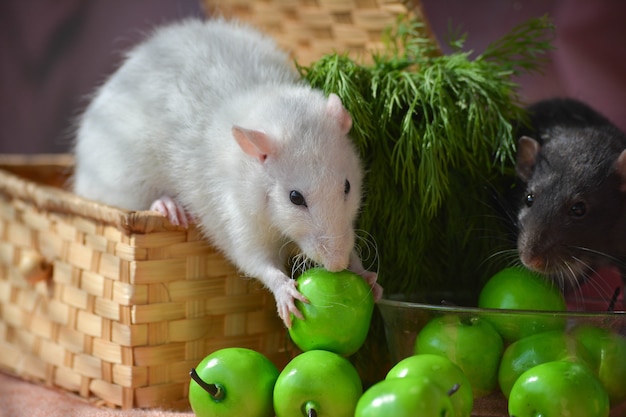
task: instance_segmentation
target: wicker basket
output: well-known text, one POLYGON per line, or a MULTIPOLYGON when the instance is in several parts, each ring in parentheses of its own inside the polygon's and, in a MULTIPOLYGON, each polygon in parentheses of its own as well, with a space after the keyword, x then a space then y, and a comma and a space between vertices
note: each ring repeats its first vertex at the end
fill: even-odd
MULTIPOLYGON (((0 158, 0 369, 20 377, 69 390, 112 407, 187 409, 188 371, 207 354, 221 347, 234 346, 249 347, 265 354, 280 367, 294 355, 283 325, 276 314, 274 298, 256 280, 242 278, 232 265, 204 241, 196 228, 184 229, 172 226, 163 217, 146 212, 125 211, 79 198, 62 189, 72 167, 72 157, 65 156, 9 157, 0 158)), ((273 36, 304 65, 326 53, 340 51, 358 54, 380 47, 381 34, 395 19, 398 14, 419 13, 418 8, 401 1, 369 0, 216 0, 205 2, 208 13, 241 18, 273 36)))
MULTIPOLYGON (((223 15, 227 17, 234 17, 250 23, 271 36, 302 65, 307 65, 328 53, 337 52, 346 53, 352 57, 367 59, 369 51, 376 51, 383 47, 382 34, 390 26, 394 24, 398 15, 412 15, 424 18, 419 0, 233 0, 203 0, 208 15, 223 15)), ((435 43, 437 41, 430 29, 426 26, 425 31, 435 43)))
POLYGON ((82 396, 100 398, 106 405, 127 408, 187 408, 188 372, 207 354, 221 347, 232 346, 248 347, 262 352, 280 366, 290 358, 285 329, 276 312, 274 298, 255 280, 242 278, 230 263, 205 242, 194 226, 189 230, 173 227, 160 216, 147 212, 129 212, 86 201, 56 187, 63 183, 72 165, 69 156, 41 157, 0 159, 0 368, 15 375, 77 392, 82 396))

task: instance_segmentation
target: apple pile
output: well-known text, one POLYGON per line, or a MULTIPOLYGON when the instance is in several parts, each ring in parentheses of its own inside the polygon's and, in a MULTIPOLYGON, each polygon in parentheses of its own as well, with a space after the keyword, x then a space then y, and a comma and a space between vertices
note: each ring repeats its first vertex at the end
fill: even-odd
POLYGON ((292 327, 288 330, 292 340, 303 352, 296 356, 279 372, 267 357, 253 350, 241 348, 224 348, 209 355, 190 373, 189 402, 196 417, 298 417, 353 417, 357 403, 363 392, 362 382, 356 369, 346 357, 356 352, 362 345, 367 337, 374 306, 374 302, 370 287, 361 276, 348 271, 332 272, 319 268, 313 268, 304 272, 297 280, 298 289, 310 302, 305 304, 297 301, 297 305, 305 320, 292 316, 292 327))
POLYGON ((469 380, 474 399, 486 395, 499 389, 508 401, 508 415, 515 417, 547 416, 602 417, 609 416, 610 408, 626 401, 626 337, 606 329, 588 324, 579 324, 568 327, 563 315, 549 315, 546 311, 565 311, 566 305, 560 292, 539 275, 520 267, 512 267, 500 271, 487 282, 479 297, 479 307, 488 310, 472 316, 451 314, 439 316, 430 320, 418 333, 414 346, 415 356, 436 354, 448 358, 460 368, 469 380), (522 312, 495 311, 495 309, 530 310, 522 312))
POLYGON ((375 384, 366 391, 358 401, 354 417, 382 417, 386 416, 403 417, 421 416, 426 417, 469 417, 473 407, 473 396, 470 383, 467 377, 460 368, 445 356, 430 354, 421 354, 408 357, 397 363, 387 374, 384 380, 375 384))
POLYGON ((191 373, 189 399, 196 417, 256 417, 378 417, 383 416, 470 417, 476 399, 499 390, 508 401, 509 415, 513 417, 560 416, 583 417, 608 417, 610 408, 626 402, 626 337, 604 328, 583 324, 570 327, 562 315, 545 313, 564 311, 566 307, 561 293, 541 277, 523 268, 505 268, 490 279, 481 292, 479 299, 480 312, 470 315, 462 313, 441 315, 433 318, 420 330, 414 344, 414 354, 394 365, 384 378, 364 391, 357 371, 347 358, 361 347, 368 333, 374 304, 369 285, 358 275, 345 271, 332 273, 315 267, 298 277, 297 287, 311 303, 297 305, 305 320, 294 317, 289 336, 303 352, 296 356, 280 371, 262 354, 248 349, 230 348, 219 350, 206 357, 191 373), (526 310, 512 313, 504 310, 526 310))

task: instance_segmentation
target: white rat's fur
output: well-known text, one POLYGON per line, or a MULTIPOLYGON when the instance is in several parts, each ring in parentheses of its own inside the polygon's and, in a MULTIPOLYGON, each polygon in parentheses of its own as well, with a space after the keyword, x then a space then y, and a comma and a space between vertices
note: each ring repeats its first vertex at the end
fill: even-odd
MULTIPOLYGON (((306 301, 285 272, 286 257, 293 253, 288 248, 293 242, 311 259, 332 271, 349 268, 365 276, 379 298, 381 290, 375 282, 377 274, 366 271, 353 250, 355 241, 353 226, 359 207, 363 173, 357 153, 348 135, 352 119, 334 94, 327 98, 299 80, 287 57, 270 39, 243 25, 222 20, 203 21, 189 20, 159 30, 130 53, 121 67, 101 88, 84 114, 77 133, 74 187, 76 194, 128 209, 148 209, 154 201, 165 212, 170 198, 196 220, 210 241, 224 252, 245 274, 260 279, 275 295, 280 316, 290 326, 290 313, 301 316, 294 303, 294 298, 306 301), (299 191, 307 205, 296 205, 290 201, 290 191, 299 191), (350 192, 345 193, 346 180, 350 182, 350 192)), ((174 222, 181 216, 170 209, 170 217, 174 222)))

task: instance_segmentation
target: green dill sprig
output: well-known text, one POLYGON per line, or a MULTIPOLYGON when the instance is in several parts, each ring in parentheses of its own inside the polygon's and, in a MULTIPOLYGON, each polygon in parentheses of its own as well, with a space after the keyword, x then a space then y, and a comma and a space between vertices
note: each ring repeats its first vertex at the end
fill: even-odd
POLYGON ((478 56, 475 60, 488 60, 494 62, 502 69, 511 71, 512 74, 517 75, 524 73, 531 73, 539 71, 547 61, 546 52, 552 48, 552 43, 554 36, 554 27, 547 16, 530 20, 513 28, 508 34, 490 44, 483 53, 478 56))
MULTIPOLYGON (((375 238, 380 256, 379 276, 388 291, 408 291, 428 283, 459 287, 459 281, 475 286, 475 281, 490 273, 483 263, 505 240, 501 213, 496 213, 492 198, 505 192, 512 180, 514 150, 513 123, 525 117, 512 76, 539 70, 550 47, 549 39, 553 28, 547 18, 532 19, 495 42, 473 60, 470 53, 459 50, 449 55, 437 54, 437 44, 424 32, 424 22, 403 16, 385 35, 385 49, 372 55, 371 64, 360 63, 342 54, 329 54, 307 67, 298 66, 300 73, 313 86, 339 95, 353 118, 352 136, 364 160, 367 170, 365 196, 359 226, 375 238)), ((461 36, 453 44, 462 45, 466 35, 461 36)))

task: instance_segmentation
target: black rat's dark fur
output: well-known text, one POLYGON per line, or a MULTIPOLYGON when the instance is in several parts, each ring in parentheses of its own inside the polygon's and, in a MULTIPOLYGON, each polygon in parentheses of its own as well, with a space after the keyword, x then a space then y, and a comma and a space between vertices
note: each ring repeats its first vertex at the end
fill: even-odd
POLYGON ((518 247, 520 258, 525 265, 551 276, 564 286, 577 286, 588 274, 602 265, 615 264, 624 271, 626 256, 626 191, 626 177, 618 162, 618 158, 626 148, 626 136, 604 117, 585 104, 571 99, 554 99, 540 102, 529 107, 530 125, 520 128, 518 137, 528 136, 537 142, 522 139, 519 144, 517 171, 521 178, 524 191, 518 218, 518 247))
POLYGON ((609 126, 614 127, 609 120, 586 104, 577 100, 566 98, 556 98, 552 99, 540 101, 528 107, 528 112, 530 124, 526 126, 521 125, 517 130, 518 138, 524 135, 529 136, 541 141, 547 130, 559 125, 564 127, 579 128, 609 126))

